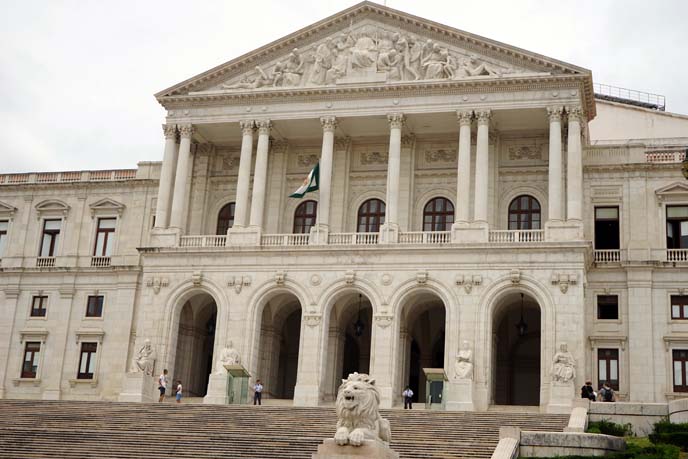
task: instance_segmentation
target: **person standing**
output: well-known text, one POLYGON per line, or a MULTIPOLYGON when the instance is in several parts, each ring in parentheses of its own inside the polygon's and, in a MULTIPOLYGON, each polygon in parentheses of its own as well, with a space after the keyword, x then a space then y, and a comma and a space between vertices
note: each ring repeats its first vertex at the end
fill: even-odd
POLYGON ((181 381, 179 381, 181 380, 177 381, 176 396, 176 403, 181 403, 183 389, 181 381))
POLYGON ((404 399, 404 409, 412 409, 412 398, 414 394, 414 393, 410 388, 409 386, 406 386, 404 392, 403 390, 402 395, 404 399))
POLYGON ((253 388, 254 388, 254 395, 253 404, 256 405, 256 404, 261 405, 262 397, 263 386, 260 379, 258 379, 255 384, 253 388))
POLYGON ((158 388, 160 392, 159 403, 163 402, 164 401, 167 384, 167 378, 168 370, 164 369, 162 374, 160 375, 158 383, 159 383, 159 388, 158 388))

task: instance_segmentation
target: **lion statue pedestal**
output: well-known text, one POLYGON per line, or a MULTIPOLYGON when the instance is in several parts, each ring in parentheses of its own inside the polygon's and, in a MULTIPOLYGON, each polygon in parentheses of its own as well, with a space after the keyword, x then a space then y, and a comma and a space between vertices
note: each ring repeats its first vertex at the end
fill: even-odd
POLYGON ((391 434, 389 422, 381 417, 379 413, 380 394, 375 385, 375 380, 366 374, 352 373, 343 383, 339 389, 336 401, 337 423, 337 429, 333 439, 326 439, 318 448, 318 452, 312 455, 312 459, 342 459, 366 457, 371 458, 398 459, 398 454, 389 448, 391 434))

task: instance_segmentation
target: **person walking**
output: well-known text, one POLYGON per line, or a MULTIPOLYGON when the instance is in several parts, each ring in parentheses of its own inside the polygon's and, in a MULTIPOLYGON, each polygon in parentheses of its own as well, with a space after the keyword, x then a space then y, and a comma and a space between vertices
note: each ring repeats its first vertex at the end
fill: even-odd
POLYGON ((160 376, 158 381, 159 385, 159 389, 160 393, 159 402, 160 403, 164 401, 167 385, 167 378, 168 370, 164 369, 162 374, 160 376))
POLYGON ((404 409, 412 409, 412 398, 414 394, 414 393, 410 388, 409 386, 406 386, 403 392, 402 391, 402 395, 404 399, 404 409))
POLYGON ((176 403, 181 403, 183 388, 182 384, 180 380, 177 381, 176 396, 176 403))
POLYGON ((592 381, 586 381, 585 385, 581 387, 581 398, 586 399, 588 399, 592 401, 596 401, 596 394, 592 385, 592 381))
POLYGON ((253 388, 254 388, 254 395, 253 404, 256 405, 256 404, 261 405, 263 386, 260 379, 258 379, 255 384, 253 388))

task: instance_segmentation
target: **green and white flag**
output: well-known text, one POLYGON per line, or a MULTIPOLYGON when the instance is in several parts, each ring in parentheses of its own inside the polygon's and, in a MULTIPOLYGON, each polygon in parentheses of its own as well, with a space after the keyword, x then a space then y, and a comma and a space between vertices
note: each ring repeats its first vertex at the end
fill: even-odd
POLYGON ((293 193, 289 195, 289 197, 298 198, 302 198, 307 192, 315 191, 319 189, 319 163, 316 163, 312 170, 311 170, 301 186, 293 193))

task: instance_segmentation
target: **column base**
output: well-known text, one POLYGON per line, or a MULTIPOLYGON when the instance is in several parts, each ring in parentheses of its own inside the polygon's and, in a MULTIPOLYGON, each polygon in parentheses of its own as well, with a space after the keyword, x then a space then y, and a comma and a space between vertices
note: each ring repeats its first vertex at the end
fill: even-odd
POLYGON ((473 402, 473 380, 460 380, 455 382, 445 382, 444 399, 445 409, 449 411, 475 411, 476 409, 473 402))
POLYGON ((325 224, 317 224, 310 228, 309 245, 327 245, 329 241, 329 226, 325 224))
POLYGON ((545 239, 547 242, 551 242, 574 241, 583 239, 583 226, 581 221, 575 221, 571 220, 567 221, 549 221, 545 223, 545 239))
POLYGON ((451 233, 452 239, 452 243, 487 243, 489 239, 489 225, 484 222, 457 222, 452 225, 451 233))
POLYGON ((378 440, 364 440, 361 446, 342 445, 337 445, 333 438, 324 440, 318 447, 317 452, 312 454, 312 459, 344 459, 363 458, 386 459, 398 459, 400 455, 378 440))
POLYGON ((118 397, 118 402, 153 402, 157 397, 155 386, 156 382, 154 377, 145 374, 141 372, 135 373, 125 373, 123 380, 123 387, 122 391, 118 397))
POLYGON ((576 394, 575 393, 573 382, 563 383, 553 381, 550 386, 550 400, 546 407, 546 412, 553 414, 570 414, 573 407, 573 401, 576 394))
POLYGON ((233 227, 228 230, 227 237, 227 246, 259 246, 261 243, 262 229, 257 227, 246 227, 242 228, 238 227, 233 227))
POLYGON ((181 230, 178 228, 153 228, 151 232, 151 237, 150 242, 151 246, 156 247, 175 247, 179 245, 180 238, 181 234, 181 230))
POLYGON ((208 383, 207 394, 203 399, 203 404, 228 404, 228 390, 227 386, 228 382, 228 376, 226 372, 219 374, 211 374, 208 383))
POLYGON ((294 393, 293 406, 318 406, 320 394, 318 385, 305 385, 297 384, 294 389, 294 393))
POLYGON ((385 244, 389 244, 398 243, 399 237, 399 225, 395 223, 384 223, 380 228, 380 243, 385 244))

